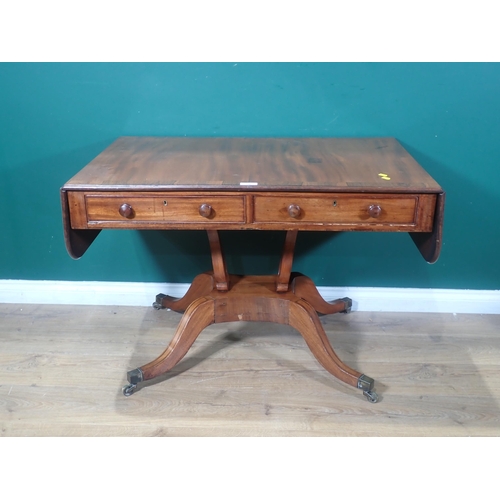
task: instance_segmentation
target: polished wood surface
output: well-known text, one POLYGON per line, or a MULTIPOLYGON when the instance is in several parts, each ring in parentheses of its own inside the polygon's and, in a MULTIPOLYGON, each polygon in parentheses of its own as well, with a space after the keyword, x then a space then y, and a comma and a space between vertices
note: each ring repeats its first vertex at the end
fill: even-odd
POLYGON ((287 231, 286 234, 285 241, 281 257, 276 282, 276 292, 284 292, 288 291, 291 278, 292 269, 295 246, 298 234, 298 231, 287 231))
POLYGON ((231 194, 219 192, 206 193, 187 191, 178 194, 151 192, 117 192, 69 191, 67 195, 72 229, 118 228, 139 229, 255 229, 263 230, 270 229, 330 231, 432 232, 434 221, 437 195, 367 194, 313 194, 297 193, 277 194, 273 192, 259 193, 231 194))
MULTIPOLYGON (((66 249, 69 254, 73 259, 77 259, 81 258, 99 234, 101 230, 99 229, 75 229, 72 227, 74 223, 73 217, 70 214, 70 208, 68 200, 68 193, 65 189, 61 189, 60 193, 62 214, 63 231, 66 249)), ((81 213, 83 211, 75 211, 81 213)))
POLYGON ((216 285, 213 274, 209 273, 202 273, 195 277, 188 290, 184 296, 180 298, 173 297, 163 294, 157 294, 155 305, 158 308, 167 308, 177 312, 183 313, 191 303, 198 298, 205 296, 212 292, 216 285))
POLYGON ((219 232, 210 230, 207 232, 210 246, 214 275, 215 288, 220 291, 227 291, 229 288, 229 277, 225 260, 220 240, 219 232))
MULTIPOLYGON (((241 223, 245 222, 244 211, 244 196, 211 196, 207 194, 200 196, 185 193, 181 196, 166 196, 146 194, 139 195, 108 193, 104 195, 97 195, 93 193, 84 193, 85 202, 84 206, 87 216, 83 216, 89 225, 107 222, 115 223, 129 219, 135 222, 162 222, 189 223, 196 222, 206 224, 213 222, 226 222, 241 223), (131 208, 126 214, 122 213, 121 208, 125 204, 131 208)), ((74 201, 76 193, 70 193, 70 203, 73 202, 79 206, 79 200, 74 201)))
POLYGON ((173 339, 162 353, 152 361, 138 368, 128 372, 129 386, 124 387, 124 394, 128 396, 135 392, 137 385, 163 375, 171 370, 181 361, 203 329, 212 324, 239 321, 271 322, 288 325, 295 327, 304 338, 312 353, 324 368, 340 380, 356 388, 365 390, 368 397, 372 397, 376 401, 378 396, 373 390, 373 380, 343 363, 335 352, 324 332, 318 316, 318 312, 310 303, 318 303, 321 314, 350 311, 350 300, 338 300, 334 306, 318 299, 319 293, 311 281, 301 275, 291 273, 293 254, 298 231, 287 231, 277 276, 246 276, 228 275, 217 230, 208 232, 214 272, 199 274, 195 280, 198 285, 190 287, 184 298, 176 300, 169 297, 159 296, 155 304, 156 308, 167 307, 169 303, 186 305, 190 301, 185 309, 173 339), (365 379, 369 382, 365 388, 360 382, 365 379), (299 285, 295 286, 295 278, 299 279, 299 285), (300 295, 294 294, 297 289, 300 295))
POLYGON ((184 311, 174 338, 163 352, 151 362, 128 372, 128 385, 122 391, 128 397, 144 382, 165 374, 180 362, 203 329, 214 323, 232 321, 267 321, 293 326, 303 335, 312 353, 326 370, 342 381, 361 390, 371 403, 378 399, 372 378, 349 367, 340 360, 324 333, 318 315, 350 310, 350 299, 340 299, 330 304, 322 301, 314 286, 304 277, 292 276, 293 254, 298 231, 400 231, 425 235, 414 240, 425 259, 432 263, 438 258, 441 246, 444 203, 444 191, 394 138, 335 139, 331 138, 194 138, 122 137, 116 141, 61 188, 65 240, 71 257, 80 258, 101 229, 198 229, 207 231, 213 266, 210 278, 198 276, 186 296, 178 300, 159 295, 153 306, 157 308, 172 306, 184 311), (273 276, 233 276, 228 273, 218 233, 220 229, 283 230, 287 232, 278 272, 273 276))
MULTIPOLYGON (((295 285, 291 284, 290 292, 276 286, 275 276, 241 276, 231 275, 228 280, 231 284, 230 289, 219 289, 215 287, 208 293, 196 297, 192 290, 190 294, 192 301, 182 317, 173 339, 162 354, 150 363, 140 367, 142 374, 142 381, 150 380, 171 370, 185 355, 203 329, 212 324, 239 321, 271 322, 293 326, 303 336, 312 353, 324 368, 340 380, 357 388, 361 373, 347 366, 339 359, 326 336, 315 309, 308 301, 310 294, 315 301, 317 293, 316 289, 301 288, 301 297, 295 296, 295 285)), ((293 231, 287 238, 285 249, 290 243, 294 236, 293 231)), ((329 313, 342 311, 340 308, 329 313)))
POLYGON ((432 226, 436 201, 436 195, 405 195, 329 194, 313 195, 297 194, 277 195, 273 192, 265 195, 256 194, 254 198, 254 224, 265 223, 293 225, 298 228, 314 226, 323 226, 329 229, 346 230, 392 231, 398 230, 415 231, 432 231, 432 226))
POLYGON ((295 296, 307 300, 317 313, 324 315, 338 313, 350 308, 352 304, 350 299, 346 298, 342 299, 338 299, 330 302, 324 300, 313 281, 309 278, 299 273, 296 273, 292 280, 292 290, 295 296))
POLYGON ((381 402, 375 405, 368 404, 362 395, 338 382, 325 371, 311 354, 302 336, 291 326, 268 323, 223 323, 211 325, 202 332, 186 356, 161 383, 154 381, 147 388, 126 399, 120 392, 126 370, 151 360, 173 337, 180 317, 175 312, 144 307, 0 304, 0 436, 308 436, 312 437, 329 436, 500 436, 500 315, 355 312, 322 317, 321 322, 328 338, 335 341, 336 352, 355 369, 366 368, 377 380, 381 402))
POLYGON ((434 263, 438 260, 442 246, 444 219, 445 194, 444 192, 437 195, 437 200, 432 229, 430 232, 418 233, 409 232, 409 233, 424 259, 430 263, 434 263))
POLYGON ((209 138, 175 137, 121 137, 65 184, 67 189, 124 190, 178 190, 182 189, 225 190, 250 190, 360 192, 404 192, 437 193, 443 190, 394 138, 209 138))
POLYGON ((102 228, 155 229, 238 230, 242 229, 320 231, 358 231, 409 232, 426 261, 435 263, 441 250, 444 203, 444 191, 394 138, 223 138, 123 137, 118 139, 63 186, 61 192, 65 242, 72 258, 81 258, 102 228))

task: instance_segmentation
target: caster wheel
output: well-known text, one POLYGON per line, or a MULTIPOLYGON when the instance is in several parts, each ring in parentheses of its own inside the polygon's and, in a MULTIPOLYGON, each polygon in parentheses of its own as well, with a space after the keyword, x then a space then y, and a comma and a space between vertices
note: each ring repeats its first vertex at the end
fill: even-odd
POLYGON ((158 294, 157 296, 156 294, 156 299, 154 303, 151 305, 157 310, 163 309, 165 308, 162 304, 162 300, 168 296, 164 294, 158 294))
POLYGON ((137 385, 133 384, 128 384, 122 388, 122 392, 125 397, 128 397, 132 395, 135 391, 137 387, 137 385))
POLYGON ((370 403, 376 403, 378 400, 378 396, 376 392, 372 390, 373 391, 364 391, 363 393, 367 399, 370 403))
POLYGON ((349 314, 351 312, 352 306, 352 299, 348 298, 350 297, 346 297, 342 299, 341 299, 345 304, 345 308, 342 312, 345 314, 349 314))

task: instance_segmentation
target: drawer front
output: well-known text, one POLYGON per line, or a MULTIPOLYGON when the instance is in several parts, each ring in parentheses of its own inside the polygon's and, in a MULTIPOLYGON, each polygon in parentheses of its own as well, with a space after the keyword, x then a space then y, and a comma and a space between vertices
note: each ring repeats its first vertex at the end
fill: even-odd
POLYGON ((435 203, 435 195, 381 195, 359 194, 341 194, 315 195, 291 194, 280 196, 255 196, 254 209, 254 221, 264 223, 298 224, 298 226, 306 224, 360 226, 416 226, 420 224, 419 230, 430 230, 435 203))
POLYGON ((190 193, 110 192, 68 191, 68 204, 72 229, 107 228, 158 229, 203 229, 210 227, 217 229, 307 230, 332 231, 389 231, 432 232, 436 199, 436 194, 417 194, 303 193, 254 192, 250 193, 190 193))
POLYGON ((243 196, 196 196, 140 195, 109 194, 105 195, 88 193, 84 196, 88 225, 108 223, 122 223, 127 225, 145 223, 200 224, 227 223, 244 223, 245 206, 243 196))

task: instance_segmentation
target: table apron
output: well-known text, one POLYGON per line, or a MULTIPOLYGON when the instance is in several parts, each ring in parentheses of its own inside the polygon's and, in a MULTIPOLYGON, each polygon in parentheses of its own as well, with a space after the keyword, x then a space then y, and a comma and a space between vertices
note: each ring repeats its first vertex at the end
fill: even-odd
POLYGON ((72 229, 160 229, 271 230, 342 231, 432 232, 437 195, 416 193, 404 194, 382 193, 298 193, 184 192, 180 193, 172 192, 80 191, 68 191, 68 203, 72 229))

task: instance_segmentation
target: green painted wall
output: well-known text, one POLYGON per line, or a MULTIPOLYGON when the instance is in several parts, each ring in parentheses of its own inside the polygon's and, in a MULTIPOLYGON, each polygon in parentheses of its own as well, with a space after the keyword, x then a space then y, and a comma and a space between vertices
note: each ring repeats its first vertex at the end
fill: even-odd
MULTIPOLYGON (((116 138, 122 135, 256 136, 395 136, 447 191, 444 244, 440 260, 432 266, 424 262, 407 234, 333 233, 329 234, 311 233, 300 236, 294 268, 309 275, 320 285, 500 289, 500 68, 500 64, 461 63, 395 64, 233 63, 195 64, 5 64, 0 64, 0 198, 1 202, 0 279, 139 281, 185 282, 210 267, 205 234, 195 232, 103 231, 82 259, 74 262, 65 252, 59 202, 59 187, 116 138)), ((276 271, 283 233, 238 232, 222 234, 231 272, 264 273, 276 271), (268 246, 276 253, 270 256, 264 249, 268 246)))

